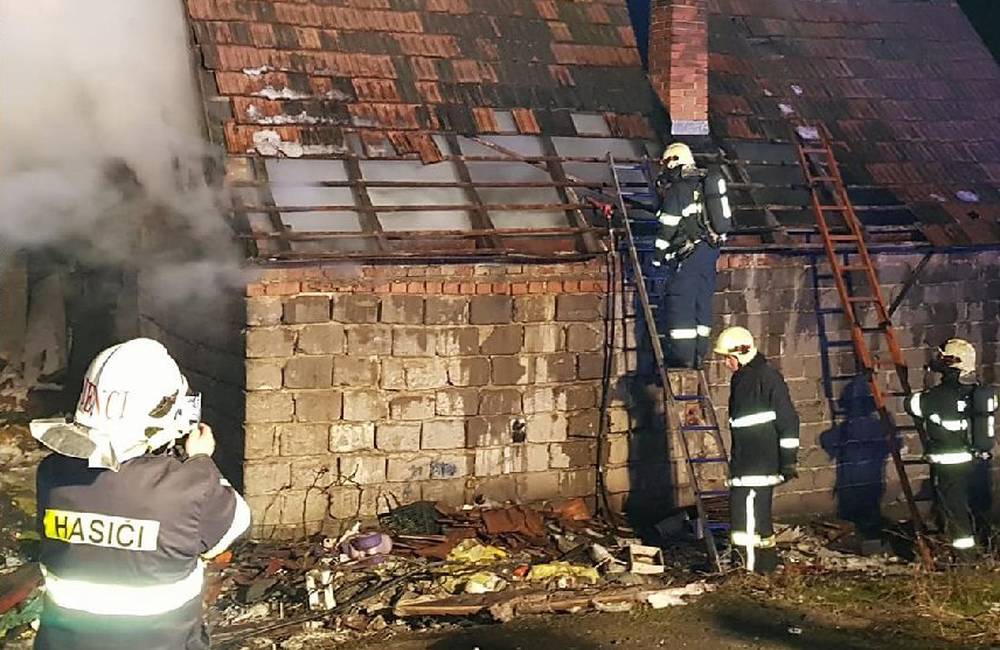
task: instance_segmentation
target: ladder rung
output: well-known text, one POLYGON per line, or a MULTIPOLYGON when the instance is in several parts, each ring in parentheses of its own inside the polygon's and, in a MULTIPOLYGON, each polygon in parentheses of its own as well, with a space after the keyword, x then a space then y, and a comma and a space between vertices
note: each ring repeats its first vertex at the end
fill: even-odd
POLYGON ((877 298, 873 296, 848 296, 848 301, 852 303, 869 303, 878 302, 877 298))
MULTIPOLYGON (((829 340, 825 342, 825 346, 832 347, 846 347, 853 346, 854 344, 853 340, 829 340)), ((822 341, 820 345, 823 345, 822 341)))
POLYGON ((850 373, 845 375, 833 375, 829 377, 829 381, 851 381, 856 379, 861 375, 855 374, 851 375, 850 373))
POLYGON ((729 490, 703 490, 699 491, 695 491, 695 493, 699 498, 707 496, 711 497, 714 496, 725 496, 729 494, 729 490))
POLYGON ((819 208, 822 211, 844 211, 848 210, 848 206, 840 205, 820 205, 819 208))
POLYGON ((692 458, 688 461, 693 464, 720 463, 728 462, 728 459, 725 457, 706 457, 702 458, 692 458))
POLYGON ((808 179, 811 182, 836 182, 837 178, 830 176, 809 176, 808 179))
POLYGON ((842 307, 834 307, 830 308, 822 308, 815 310, 819 314, 826 314, 843 313, 844 311, 842 307))
POLYGON ((857 241, 860 239, 854 234, 848 235, 832 234, 828 236, 829 240, 834 242, 841 241, 847 242, 848 241, 857 241))
POLYGON ((917 458, 903 458, 902 460, 904 465, 925 465, 929 464, 927 460, 921 456, 917 458))
POLYGON ((872 327, 864 327, 860 328, 863 333, 880 333, 886 331, 886 327, 883 325, 872 327))
POLYGON ((838 265, 838 268, 842 273, 847 272, 866 272, 868 269, 868 267, 864 265, 838 265))
POLYGON ((681 432, 687 433, 688 432, 696 432, 717 431, 718 427, 711 425, 684 425, 680 427, 681 432))
POLYGON ((709 401, 709 397, 702 395, 674 395, 673 398, 676 401, 709 401))
POLYGON ((826 148, 808 147, 800 147, 801 151, 806 154, 831 153, 826 148))

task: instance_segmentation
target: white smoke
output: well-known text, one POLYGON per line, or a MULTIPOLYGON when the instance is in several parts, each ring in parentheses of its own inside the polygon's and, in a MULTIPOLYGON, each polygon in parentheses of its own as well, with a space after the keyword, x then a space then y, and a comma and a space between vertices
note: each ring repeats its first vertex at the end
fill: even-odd
MULTIPOLYGON (((38 248, 55 249, 66 258, 169 276, 174 268, 185 282, 192 276, 187 264, 203 270, 213 265, 212 280, 226 282, 239 279, 237 254, 221 210, 222 194, 204 182, 204 164, 212 153, 202 138, 201 112, 194 81, 193 64, 182 0, 0 0, 0 252, 38 248), (176 245, 146 248, 151 223, 158 228, 166 224, 176 245)), ((165 282, 181 294, 184 284, 165 282)))

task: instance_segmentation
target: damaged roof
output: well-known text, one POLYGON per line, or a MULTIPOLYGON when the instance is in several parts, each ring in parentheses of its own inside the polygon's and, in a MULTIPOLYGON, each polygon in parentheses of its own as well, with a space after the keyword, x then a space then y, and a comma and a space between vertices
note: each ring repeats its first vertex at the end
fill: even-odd
POLYGON ((791 226, 812 220, 811 212, 793 207, 806 205, 806 190, 790 186, 802 182, 792 149, 779 143, 789 141, 789 122, 798 119, 825 124, 836 142, 836 153, 854 201, 872 209, 859 211, 867 224, 900 224, 916 220, 927 239, 937 245, 997 244, 1000 234, 1000 68, 956 3, 946 0, 709 0, 709 101, 712 130, 734 156, 760 164, 747 167, 751 179, 772 187, 758 192, 759 202, 785 204, 788 209, 773 212, 779 221, 791 226))
POLYGON ((231 109, 221 120, 226 148, 232 155, 257 151, 264 130, 278 133, 282 141, 302 144, 305 155, 337 154, 347 148, 346 133, 358 133, 371 156, 417 154, 427 162, 442 155, 429 133, 488 134, 513 130, 513 133, 577 136, 572 111, 604 114, 612 135, 627 138, 654 137, 648 119, 655 103, 639 61, 625 0, 570 2, 562 0, 349 0, 281 1, 186 0, 204 66, 211 74, 209 92, 231 109))

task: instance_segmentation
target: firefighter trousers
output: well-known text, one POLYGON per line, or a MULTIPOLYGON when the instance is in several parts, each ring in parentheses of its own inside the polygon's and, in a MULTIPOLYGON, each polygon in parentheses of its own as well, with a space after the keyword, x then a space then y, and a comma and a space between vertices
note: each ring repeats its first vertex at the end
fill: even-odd
POLYGON ((746 570, 767 573, 776 569, 778 560, 775 546, 772 513, 773 486, 765 487, 734 487, 730 489, 731 536, 732 546, 741 559, 746 570))
POLYGON ((960 550, 971 548, 974 544, 973 520, 970 505, 970 489, 975 467, 973 460, 963 463, 947 465, 939 464, 933 466, 933 478, 937 508, 944 525, 944 529, 953 547, 960 550))
POLYGON ((710 351, 711 326, 713 319, 713 298, 716 288, 716 266, 720 254, 718 249, 705 242, 699 242, 688 256, 673 265, 666 283, 664 299, 664 318, 666 326, 665 354, 668 367, 699 368, 710 351))

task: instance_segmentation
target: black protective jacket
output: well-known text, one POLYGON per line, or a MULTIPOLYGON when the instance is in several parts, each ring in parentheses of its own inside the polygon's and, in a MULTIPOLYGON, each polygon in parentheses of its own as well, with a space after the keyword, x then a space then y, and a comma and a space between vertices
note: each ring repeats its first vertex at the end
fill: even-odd
POLYGON ((992 451, 995 441, 995 426, 997 407, 996 392, 992 387, 961 383, 956 372, 946 372, 943 377, 941 383, 927 390, 915 393, 906 400, 906 409, 912 416, 920 421, 926 433, 927 444, 925 452, 931 461, 948 463, 962 462, 958 455, 992 451))
POLYGON ((724 235, 731 229, 731 214, 725 181, 718 171, 691 170, 674 179, 664 172, 657 180, 657 192, 660 199, 657 214, 659 229, 656 240, 657 259, 668 261, 678 257, 682 258, 692 250, 696 243, 703 241, 715 246, 720 244, 724 235))
POLYGON ((732 378, 729 404, 730 426, 732 437, 731 477, 776 477, 782 475, 782 469, 795 468, 799 443, 799 418, 791 399, 787 385, 781 373, 769 365, 763 355, 758 353, 750 362, 735 372, 732 378))
POLYGON ((40 561, 46 578, 46 597, 35 647, 48 650, 156 650, 201 649, 209 647, 202 619, 202 558, 220 553, 249 527, 248 505, 222 477, 211 458, 199 455, 182 463, 173 457, 148 455, 124 462, 119 471, 88 468, 87 461, 54 454, 43 460, 37 472, 38 524, 42 540, 40 561))

